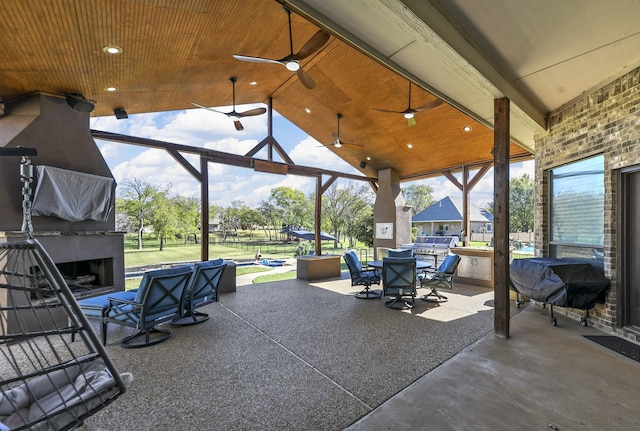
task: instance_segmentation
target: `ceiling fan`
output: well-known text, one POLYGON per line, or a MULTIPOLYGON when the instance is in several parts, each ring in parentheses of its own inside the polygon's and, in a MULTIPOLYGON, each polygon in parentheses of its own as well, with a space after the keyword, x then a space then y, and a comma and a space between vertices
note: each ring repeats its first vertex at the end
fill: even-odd
POLYGON ((332 136, 334 140, 332 144, 335 148, 347 147, 358 148, 362 148, 362 145, 347 143, 341 140, 340 137, 340 121, 343 116, 343 115, 339 113, 337 114, 338 124, 337 133, 333 132, 332 136))
POLYGON ((233 77, 230 78, 233 88, 233 110, 227 113, 192 102, 192 104, 198 107, 208 110, 226 115, 233 120, 236 130, 240 131, 245 130, 239 119, 245 117, 260 115, 266 113, 266 108, 257 108, 253 109, 240 113, 236 112, 235 101, 235 85, 237 78, 233 77))
POLYGON ((416 125, 416 121, 414 117, 414 114, 435 108, 441 105, 444 102, 440 99, 436 99, 421 106, 416 108, 411 108, 411 81, 409 81, 408 106, 407 110, 401 111, 397 111, 387 110, 376 108, 371 108, 381 112, 385 112, 403 114, 408 121, 408 125, 411 127, 416 125))
POLYGON ((278 60, 257 57, 238 55, 233 55, 233 57, 241 61, 267 63, 274 63, 283 65, 289 70, 296 73, 299 79, 304 86, 309 89, 313 89, 316 85, 312 78, 304 71, 300 65, 299 60, 306 58, 321 48, 328 40, 330 35, 322 30, 317 31, 314 36, 306 42, 298 52, 294 54, 293 47, 291 20, 291 11, 285 7, 283 8, 288 15, 288 19, 290 46, 290 54, 278 60))

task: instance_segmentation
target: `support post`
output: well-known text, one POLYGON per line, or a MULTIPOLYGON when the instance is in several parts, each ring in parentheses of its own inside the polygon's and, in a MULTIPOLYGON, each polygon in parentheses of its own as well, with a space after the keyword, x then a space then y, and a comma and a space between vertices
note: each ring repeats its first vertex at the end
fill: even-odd
POLYGON ((509 187, 510 135, 510 102, 508 98, 494 99, 494 224, 495 228, 494 233, 494 333, 498 337, 509 338, 509 323, 510 319, 509 298, 509 187))
POLYGON ((318 175, 316 179, 316 187, 315 218, 315 224, 314 228, 315 234, 315 255, 319 257, 322 253, 321 244, 321 218, 322 196, 323 192, 322 183, 322 175, 318 175))
POLYGON ((200 157, 200 167, 201 181, 200 185, 201 189, 201 260, 205 261, 209 260, 209 201, 208 178, 208 161, 206 156, 202 155, 200 157))
POLYGON ((470 191, 469 184, 469 167, 463 164, 462 171, 462 229, 464 233, 463 244, 466 246, 470 246, 471 235, 470 226, 469 192, 470 191))

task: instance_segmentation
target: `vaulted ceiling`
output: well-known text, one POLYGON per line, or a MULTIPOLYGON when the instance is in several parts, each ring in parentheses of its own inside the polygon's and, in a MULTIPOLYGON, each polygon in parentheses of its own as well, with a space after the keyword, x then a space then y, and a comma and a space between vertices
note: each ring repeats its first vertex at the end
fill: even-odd
POLYGON ((640 37, 636 28, 640 18, 638 2, 522 0, 447 1, 391 0, 210 1, 206 0, 51 0, 46 2, 2 1, 0 7, 3 47, 0 51, 0 95, 3 103, 36 91, 59 95, 78 94, 95 103, 94 116, 113 115, 115 108, 123 108, 130 114, 195 108, 192 101, 211 107, 232 105, 232 88, 229 78, 236 77, 236 104, 271 103, 274 109, 368 176, 375 177, 379 169, 394 168, 404 180, 436 175, 443 171, 491 162, 493 142, 493 99, 507 96, 511 101, 512 157, 527 158, 534 150, 534 135, 544 133, 546 116, 592 88, 639 65, 640 37), (307 89, 296 75, 279 64, 239 61, 234 54, 278 60, 300 49, 321 29, 331 35, 324 45, 300 61, 304 71, 315 83, 315 89, 307 89), (445 103, 415 115, 414 127, 400 114, 380 112, 372 108, 403 112, 408 106, 409 81, 413 81, 411 97, 412 109, 441 98, 445 103), (350 146, 334 147, 332 133, 338 132, 337 114, 342 114, 339 137, 350 146), (291 50, 284 2, 291 12, 293 46, 291 50), (121 47, 122 53, 112 56, 102 50, 107 46, 121 47), (104 91, 108 87, 117 87, 117 91, 104 91))

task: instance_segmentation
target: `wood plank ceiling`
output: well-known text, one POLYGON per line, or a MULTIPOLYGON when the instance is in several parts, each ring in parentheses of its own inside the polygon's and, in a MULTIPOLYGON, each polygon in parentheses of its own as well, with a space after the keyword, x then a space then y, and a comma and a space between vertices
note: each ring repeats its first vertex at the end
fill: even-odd
MULTIPOLYGON (((0 53, 0 96, 3 102, 37 91, 61 95, 76 93, 95 103, 94 116, 112 116, 115 108, 124 108, 129 114, 194 108, 192 101, 211 107, 232 105, 232 89, 229 78, 237 77, 236 104, 273 102, 273 108, 367 176, 375 178, 379 169, 394 168, 403 180, 439 175, 444 170, 459 170, 463 165, 474 166, 492 161, 493 131, 446 103, 434 109, 416 114, 416 125, 411 128, 401 114, 383 113, 371 108, 402 111, 407 108, 409 82, 333 35, 322 48, 300 63, 317 85, 312 91, 304 87, 294 73, 277 64, 245 62, 234 59, 233 54, 279 59, 290 53, 287 17, 281 4, 273 0, 229 1, 188 0, 91 0, 53 0, 45 2, 25 2, 21 0, 3 0, 0 4, 0 27, 4 36, 3 47, 0 53), (334 147, 332 133, 337 132, 337 113, 344 115, 340 123, 340 138, 351 146, 334 147), (123 48, 119 55, 107 55, 102 48, 111 45, 123 48), (109 86, 117 87, 117 92, 104 91, 109 86), (471 126, 471 132, 463 132, 464 126, 471 126), (364 160, 367 168, 359 167, 364 160)), ((293 52, 297 52, 320 28, 292 13, 293 52)), ((414 108, 437 98, 413 84, 411 104, 414 108)), ((529 158, 530 153, 513 143, 510 151, 514 158, 529 158)))

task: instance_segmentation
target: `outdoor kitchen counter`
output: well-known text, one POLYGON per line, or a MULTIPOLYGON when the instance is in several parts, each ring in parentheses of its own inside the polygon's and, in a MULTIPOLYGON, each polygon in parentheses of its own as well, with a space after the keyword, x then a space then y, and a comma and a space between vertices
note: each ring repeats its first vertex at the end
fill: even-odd
POLYGON ((454 247, 449 250, 453 253, 458 254, 461 258, 454 281, 487 287, 493 287, 494 283, 493 261, 494 253, 493 248, 487 247, 454 247))
POLYGON ((297 278, 308 281, 331 278, 340 277, 341 269, 341 255, 323 255, 319 256, 297 256, 297 278))

